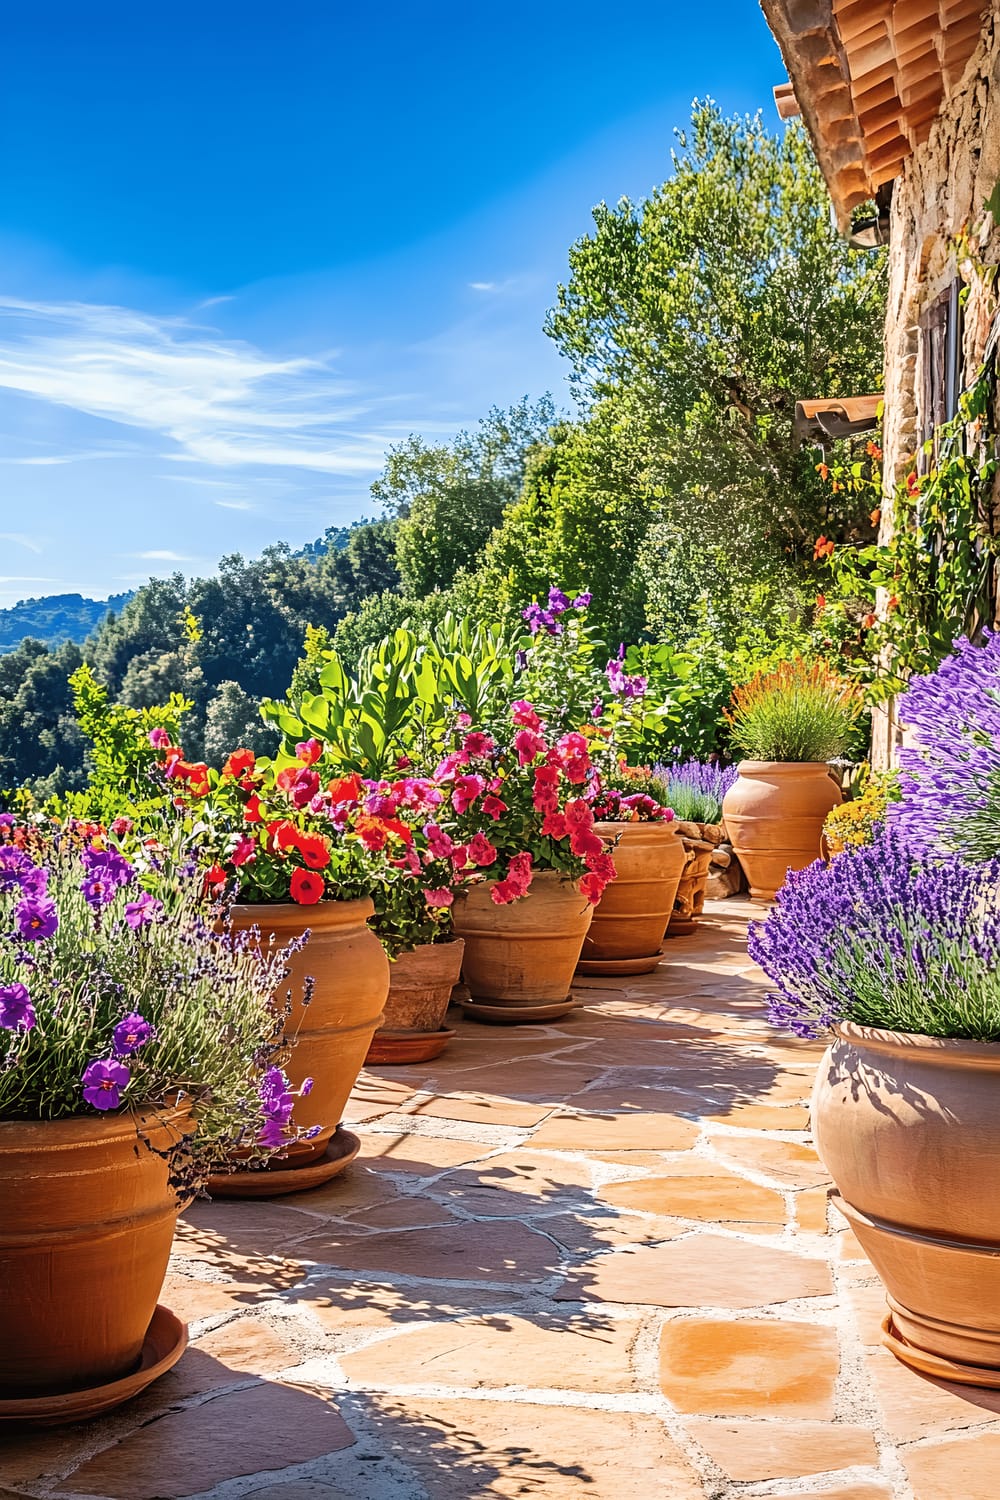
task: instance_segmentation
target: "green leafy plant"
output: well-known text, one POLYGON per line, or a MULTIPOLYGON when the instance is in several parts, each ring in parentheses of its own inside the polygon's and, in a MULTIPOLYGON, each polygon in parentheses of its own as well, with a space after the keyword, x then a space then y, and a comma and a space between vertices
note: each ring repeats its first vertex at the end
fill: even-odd
POLYGON ((823 661, 810 666, 800 658, 769 673, 759 673, 746 686, 735 689, 728 714, 732 744, 746 759, 792 763, 829 761, 842 753, 850 741, 853 728, 864 708, 861 688, 833 672, 823 661))

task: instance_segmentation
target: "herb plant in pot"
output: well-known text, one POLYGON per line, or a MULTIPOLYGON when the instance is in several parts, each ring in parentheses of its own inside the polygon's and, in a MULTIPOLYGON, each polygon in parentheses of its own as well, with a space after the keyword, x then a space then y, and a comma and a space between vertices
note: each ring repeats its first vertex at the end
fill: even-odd
POLYGON ((148 853, 134 863, 84 829, 68 825, 50 832, 17 826, 6 814, 0 820, 0 1249, 0 1421, 71 1422, 118 1405, 170 1368, 185 1349, 186 1328, 168 1309, 157 1306, 178 1213, 215 1166, 240 1147, 258 1158, 289 1139, 292 1095, 277 1061, 283 1056, 283 1028, 277 1031, 271 997, 287 980, 287 953, 262 954, 213 923, 204 906, 201 876, 148 853))
POLYGON ((616 878, 603 893, 586 936, 578 971, 585 975, 614 975, 651 972, 660 961, 665 930, 672 913, 687 854, 676 832, 673 810, 661 801, 662 789, 647 771, 630 769, 621 762, 604 774, 593 794, 594 832, 602 839, 614 863, 616 878))
POLYGON ((512 705, 507 730, 494 736, 457 727, 454 748, 436 770, 436 781, 449 789, 457 837, 467 847, 477 846, 478 877, 469 881, 453 903, 454 933, 465 940, 463 974, 472 996, 464 1010, 475 1019, 513 1023, 557 1018, 574 1008, 570 986, 594 909, 615 872, 613 862, 595 828, 592 809, 584 793, 592 772, 588 737, 573 730, 552 739, 532 704, 520 699, 512 705))
POLYGON ((863 706, 859 689, 819 661, 810 666, 800 658, 760 675, 734 692, 729 715, 731 743, 745 757, 738 765, 738 777, 723 799, 723 816, 735 851, 747 875, 752 900, 771 901, 784 882, 787 871, 801 869, 819 857, 824 818, 842 799, 841 789, 829 773, 829 762, 846 749, 863 706))
POLYGON ((234 891, 233 926, 252 935, 265 952, 307 937, 290 962, 296 1002, 290 1024, 298 1038, 289 1073, 296 1087, 308 1076, 314 1084, 301 1109, 301 1123, 310 1133, 260 1171, 253 1168, 212 1179, 212 1192, 227 1196, 270 1196, 309 1189, 337 1175, 356 1156, 360 1142, 339 1123, 383 1011, 389 985, 388 959, 369 923, 375 912, 371 891, 387 874, 386 848, 401 838, 388 819, 366 812, 357 799, 360 777, 335 778, 324 785, 315 766, 324 752, 320 741, 302 742, 291 765, 259 760, 246 748, 229 755, 220 773, 186 762, 174 745, 160 745, 163 769, 201 847, 207 887, 213 892, 234 891))
POLYGON ((790 876, 767 920, 752 931, 750 953, 779 987, 770 1007, 773 1021, 807 1037, 832 1032, 832 1040, 818 1070, 811 1118, 818 1151, 837 1187, 833 1202, 844 1213, 886 1287, 889 1311, 884 1338, 897 1357, 929 1374, 960 1382, 1000 1387, 1000 1204, 995 1185, 1000 1136, 1000 861, 973 866, 954 854, 915 856, 897 830, 883 827, 868 846, 854 847, 790 876))
POLYGON ((665 799, 675 811, 677 830, 687 856, 667 930, 667 937, 687 936, 695 931, 703 910, 707 884, 713 857, 727 835, 722 817, 723 799, 736 780, 737 768, 692 759, 669 767, 656 767, 655 772, 665 788, 665 799))

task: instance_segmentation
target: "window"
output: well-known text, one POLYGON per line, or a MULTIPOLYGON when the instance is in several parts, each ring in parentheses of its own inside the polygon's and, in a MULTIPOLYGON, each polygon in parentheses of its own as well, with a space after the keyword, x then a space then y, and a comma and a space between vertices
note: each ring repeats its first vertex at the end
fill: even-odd
POLYGON ((961 281, 957 278, 925 311, 919 319, 921 378, 920 405, 920 444, 919 465, 922 473, 929 467, 930 458, 923 450, 923 445, 933 438, 937 429, 956 415, 962 387, 962 311, 960 297, 961 281))

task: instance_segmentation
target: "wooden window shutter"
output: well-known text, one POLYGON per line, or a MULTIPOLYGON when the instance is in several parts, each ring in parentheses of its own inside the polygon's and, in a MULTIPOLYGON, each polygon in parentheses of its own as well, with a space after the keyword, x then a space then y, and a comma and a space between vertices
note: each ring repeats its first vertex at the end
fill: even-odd
POLYGON ((960 297, 961 281, 957 279, 930 304, 919 319, 920 351, 920 434, 921 450, 918 456, 918 467, 922 473, 929 467, 930 457, 923 450, 923 445, 932 439, 937 429, 956 415, 962 386, 962 314, 960 297))

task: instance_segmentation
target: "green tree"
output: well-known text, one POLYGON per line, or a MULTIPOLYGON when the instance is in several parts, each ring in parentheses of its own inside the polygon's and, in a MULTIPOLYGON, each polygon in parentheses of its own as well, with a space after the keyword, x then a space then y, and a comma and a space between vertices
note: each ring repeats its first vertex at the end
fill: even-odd
POLYGON ((585 411, 600 403, 627 415, 652 491, 664 498, 659 519, 740 554, 741 565, 762 574, 809 556, 827 497, 814 471, 815 455, 796 448, 791 432, 796 399, 870 392, 879 388, 886 281, 885 253, 851 251, 831 224, 828 195, 803 129, 796 122, 772 136, 758 117, 724 118, 714 103, 695 104, 690 130, 678 132, 672 175, 644 201, 595 209, 593 232, 572 246, 569 275, 546 327, 571 364, 573 385, 585 411))
POLYGON ((472 433, 462 432, 450 444, 428 445, 415 435, 390 450, 383 475, 372 485, 372 495, 397 520, 396 556, 404 594, 416 599, 449 587, 461 570, 473 567, 486 542, 520 491, 529 454, 545 439, 557 415, 550 396, 533 403, 526 397, 507 410, 493 408, 472 433))
POLYGON ((79 788, 85 784, 84 739, 74 716, 69 676, 82 662, 81 648, 71 641, 52 651, 39 641, 27 639, 11 652, 0 656, 0 794, 25 784, 39 800, 58 790, 79 788))
POLYGON ((227 755, 237 748, 247 748, 260 755, 272 755, 277 745, 277 735, 260 719, 260 701, 249 696, 236 681, 227 681, 222 683, 208 704, 204 736, 205 760, 219 769, 227 755))

